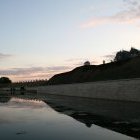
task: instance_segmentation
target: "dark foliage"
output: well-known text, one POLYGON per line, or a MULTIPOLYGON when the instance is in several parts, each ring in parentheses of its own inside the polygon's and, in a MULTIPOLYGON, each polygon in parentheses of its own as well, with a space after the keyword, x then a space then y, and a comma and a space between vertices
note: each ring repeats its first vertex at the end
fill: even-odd
POLYGON ((130 50, 131 51, 125 51, 125 50, 117 52, 115 57, 114 60, 115 61, 123 61, 131 59, 135 57, 140 56, 140 51, 132 47, 130 50))
POLYGON ((43 80, 37 80, 29 81, 17 82, 13 83, 13 86, 18 87, 24 86, 27 87, 42 86, 48 85, 47 84, 47 79, 43 80))
POLYGON ((9 84, 13 82, 7 77, 1 77, 0 80, 0 84, 9 84))

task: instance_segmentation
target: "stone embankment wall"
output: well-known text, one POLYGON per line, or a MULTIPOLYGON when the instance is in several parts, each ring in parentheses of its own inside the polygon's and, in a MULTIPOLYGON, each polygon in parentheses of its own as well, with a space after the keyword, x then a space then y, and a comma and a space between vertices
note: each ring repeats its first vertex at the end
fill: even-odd
POLYGON ((84 97, 98 99, 108 99, 113 100, 132 101, 136 101, 140 102, 140 79, 126 79, 122 80, 118 80, 104 81, 95 82, 83 83, 73 84, 57 85, 53 85, 38 87, 34 89, 36 89, 38 94, 42 95, 49 94, 60 95, 71 96, 84 97))

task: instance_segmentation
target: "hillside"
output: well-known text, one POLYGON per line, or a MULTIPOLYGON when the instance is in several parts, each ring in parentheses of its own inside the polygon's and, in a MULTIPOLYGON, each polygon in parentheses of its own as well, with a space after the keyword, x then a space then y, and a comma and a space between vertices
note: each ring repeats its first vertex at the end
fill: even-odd
POLYGON ((108 64, 94 65, 84 66, 78 67, 74 69, 73 70, 68 72, 55 75, 48 81, 48 84, 64 84, 77 83, 88 82, 106 80, 124 79, 133 78, 140 78, 140 56, 124 61, 115 62, 107 63, 108 64))

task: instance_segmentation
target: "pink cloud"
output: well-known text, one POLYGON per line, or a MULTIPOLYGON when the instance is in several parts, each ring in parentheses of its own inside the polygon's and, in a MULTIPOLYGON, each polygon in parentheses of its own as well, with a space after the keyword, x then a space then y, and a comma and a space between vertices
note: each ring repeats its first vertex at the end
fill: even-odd
POLYGON ((58 73, 61 72, 67 71, 71 69, 71 67, 69 66, 49 66, 47 67, 34 67, 22 68, 18 68, 2 69, 0 70, 0 74, 1 76, 5 76, 9 77, 12 81, 23 81, 28 80, 43 79, 48 79, 53 76, 53 75, 58 73))
POLYGON ((87 28, 94 27, 107 24, 138 24, 140 20, 140 1, 136 0, 127 0, 123 1, 128 4, 126 5, 129 5, 126 9, 119 12, 114 15, 111 16, 101 17, 94 18, 82 24, 81 23, 81 28, 87 28))

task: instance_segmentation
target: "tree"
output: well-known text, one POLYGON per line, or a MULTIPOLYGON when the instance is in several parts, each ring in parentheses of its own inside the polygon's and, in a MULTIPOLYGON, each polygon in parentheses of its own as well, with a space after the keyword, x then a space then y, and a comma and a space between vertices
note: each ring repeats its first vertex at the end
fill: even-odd
POLYGON ((138 56, 140 56, 140 51, 138 49, 131 47, 130 53, 132 58, 138 56))
POLYGON ((117 52, 116 57, 115 55, 114 61, 117 61, 115 62, 119 61, 123 61, 127 60, 131 58, 131 56, 130 52, 124 50, 122 51, 117 52))
POLYGON ((135 57, 140 56, 140 51, 132 47, 131 46, 131 50, 129 51, 124 50, 117 52, 115 57, 114 60, 115 62, 120 61, 124 61, 135 57))
POLYGON ((1 77, 0 80, 0 84, 9 84, 13 82, 7 77, 1 77))

